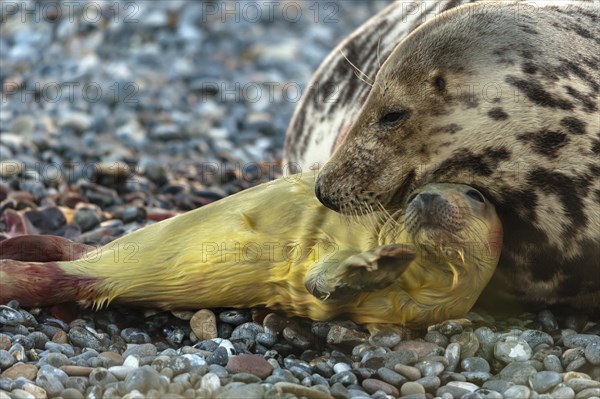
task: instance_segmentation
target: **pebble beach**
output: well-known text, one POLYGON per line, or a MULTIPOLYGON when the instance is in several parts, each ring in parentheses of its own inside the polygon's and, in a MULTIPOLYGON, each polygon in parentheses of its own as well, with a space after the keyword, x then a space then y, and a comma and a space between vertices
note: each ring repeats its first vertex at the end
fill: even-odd
MULTIPOLYGON (((2 1, 0 19, 0 240, 26 234, 51 234, 98 247, 143 227, 281 176, 286 167, 281 161, 285 130, 311 75, 333 47, 390 1, 258 1, 235 2, 147 1, 65 1, 2 1)), ((113 305, 96 311, 73 303, 39 308, 24 307, 15 300, 0 304, 0 399, 57 398, 69 399, 156 398, 263 398, 550 399, 600 399, 600 320, 597 315, 552 309, 506 316, 476 307, 463 319, 446 321, 405 337, 390 329, 371 335, 362 326, 343 319, 321 322, 289 317, 262 309, 204 309, 170 312, 113 305)))

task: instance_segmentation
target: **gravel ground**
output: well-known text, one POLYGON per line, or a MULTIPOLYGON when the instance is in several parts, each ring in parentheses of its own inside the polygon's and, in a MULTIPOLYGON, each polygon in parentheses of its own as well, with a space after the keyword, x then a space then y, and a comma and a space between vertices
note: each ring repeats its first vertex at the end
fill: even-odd
MULTIPOLYGON (((200 206, 279 175, 284 131, 311 73, 335 44, 383 6, 386 2, 292 2, 191 3, 180 1, 72 1, 57 9, 57 2, 4 1, 1 6, 0 71, 2 95, 0 106, 0 234, 3 239, 22 234, 54 234, 90 244, 103 244, 148 224, 200 206)), ((170 313, 114 307, 95 312, 72 305, 25 309, 13 301, 0 306, 0 398, 191 398, 196 397, 229 398, 323 398, 374 397, 493 399, 508 398, 587 399, 600 397, 600 321, 584 315, 544 311, 507 318, 477 309, 463 320, 448 321, 415 334, 414 340, 402 340, 394 330, 370 336, 359 326, 344 320, 320 323, 288 318, 259 309, 240 310, 218 309, 170 313)))

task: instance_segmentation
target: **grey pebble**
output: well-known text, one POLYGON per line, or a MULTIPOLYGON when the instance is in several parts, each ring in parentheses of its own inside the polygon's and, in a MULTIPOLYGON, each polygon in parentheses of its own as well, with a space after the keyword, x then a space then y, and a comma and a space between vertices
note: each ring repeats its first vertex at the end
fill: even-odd
POLYGON ((220 346, 210 355, 206 358, 207 363, 210 364, 216 364, 221 366, 225 366, 228 362, 229 356, 228 350, 224 347, 220 346))
POLYGON ((400 335, 395 331, 391 330, 382 330, 374 334, 369 337, 369 341, 372 345, 385 347, 390 348, 395 346, 400 343, 401 339, 400 335))
POLYGON ((333 384, 338 383, 338 382, 346 386, 353 384, 357 384, 358 380, 355 374, 354 374, 350 371, 342 371, 344 372, 334 374, 330 379, 330 383, 333 384))
POLYGON ((157 352, 157 347, 150 343, 146 343, 144 344, 129 344, 125 350, 122 355, 124 359, 131 355, 134 355, 140 358, 147 356, 156 356, 157 352))
POLYGON ((250 312, 247 310, 230 310, 219 313, 219 319, 223 322, 235 326, 242 324, 251 320, 250 312))
POLYGON ((567 386, 560 386, 553 390, 550 395, 555 399, 574 399, 575 397, 575 391, 571 388, 567 386))
POLYGON ((444 355, 448 362, 446 369, 450 371, 455 371, 457 367, 461 357, 461 348, 460 343, 454 342, 449 344, 446 348, 444 355))
POLYGON ((505 399, 529 399, 531 396, 531 391, 529 387, 522 385, 515 385, 505 390, 507 391, 504 391, 503 395, 505 399))
POLYGON ((492 378, 492 374, 488 372, 478 371, 473 371, 471 372, 461 372, 461 376, 462 374, 464 376, 466 381, 477 384, 477 385, 481 385, 492 378))
POLYGON ((548 354, 550 355, 545 356, 543 360, 543 364, 545 369, 549 371, 553 371, 559 373, 563 372, 563 368, 560 360, 557 356, 553 354, 548 354))
POLYGON ((600 336, 596 335, 588 334, 572 334, 563 338, 563 343, 566 347, 570 348, 574 348, 579 347, 584 348, 591 343, 594 342, 600 343, 600 336))
POLYGON ((585 349, 584 353, 585 357, 589 363, 596 366, 600 365, 600 339, 588 343, 585 349))
POLYGON ((382 367, 377 370, 377 375, 381 380, 399 388, 406 382, 407 382, 407 378, 396 372, 386 367, 382 367))
POLYGON ((128 375, 123 383, 123 389, 128 392, 135 390, 145 393, 152 389, 161 390, 160 374, 155 369, 149 366, 143 366, 143 367, 136 369, 130 374, 128 375))
POLYGON ((499 374, 500 378, 518 385, 524 385, 528 384, 529 379, 537 374, 537 370, 529 364, 522 362, 511 362, 501 370, 499 374))
POLYGON ((445 368, 441 362, 431 361, 419 361, 414 366, 421 371, 422 376, 426 377, 431 376, 437 376, 443 372, 445 368))
POLYGON ((133 344, 143 344, 150 343, 151 340, 148 334, 136 328, 126 328, 121 331, 120 335, 126 343, 133 344))
POLYGON ((479 357, 472 357, 461 360, 461 366, 464 371, 473 372, 490 372, 490 366, 488 361, 483 358, 479 357))
POLYGON ((532 389, 539 393, 546 393, 552 390, 557 385, 562 382, 562 377, 559 373, 552 371, 541 371, 534 376, 531 381, 531 385, 532 389))
POLYGON ((109 384, 118 382, 117 378, 110 373, 107 369, 98 367, 100 368, 96 368, 90 373, 89 378, 90 385, 98 385, 103 387, 109 384))
POLYGON ((494 350, 494 355, 497 359, 506 363, 513 362, 520 362, 528 360, 532 357, 533 351, 527 342, 519 338, 512 336, 505 336, 497 341, 494 350))
POLYGON ((3 371, 11 366, 15 363, 15 359, 8 351, 4 350, 0 350, 0 370, 3 371))

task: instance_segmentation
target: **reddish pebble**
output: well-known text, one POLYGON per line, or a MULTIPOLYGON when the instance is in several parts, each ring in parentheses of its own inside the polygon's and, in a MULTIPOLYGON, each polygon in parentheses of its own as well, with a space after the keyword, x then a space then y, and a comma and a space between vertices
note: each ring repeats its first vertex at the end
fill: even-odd
POLYGON ((376 391, 380 390, 384 392, 388 395, 391 395, 397 397, 401 395, 397 388, 385 382, 376 379, 372 379, 368 378, 368 379, 363 380, 362 385, 365 390, 371 394, 375 393, 376 391))
POLYGON ((269 376, 273 372, 273 367, 260 355, 244 354, 231 357, 228 362, 226 367, 229 372, 234 373, 239 373, 244 372, 253 374, 263 379, 269 376))

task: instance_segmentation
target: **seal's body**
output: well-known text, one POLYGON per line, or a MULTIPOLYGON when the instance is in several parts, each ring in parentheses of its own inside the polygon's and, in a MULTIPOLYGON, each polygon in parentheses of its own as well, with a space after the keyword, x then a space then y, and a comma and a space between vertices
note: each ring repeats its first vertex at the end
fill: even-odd
MULTIPOLYGON (((471 187, 460 185, 427 186, 415 196, 406 214, 411 220, 409 227, 382 213, 351 217, 343 216, 322 206, 314 195, 315 176, 309 174, 281 179, 249 189, 196 210, 141 229, 72 261, 39 263, 4 259, 0 265, 0 303, 16 298, 22 305, 40 305, 77 300, 101 306, 110 302, 116 302, 169 309, 264 306, 292 315, 324 320, 343 314, 361 323, 398 323, 420 327, 450 317, 460 317, 468 311, 493 273, 498 259, 502 230, 492 205, 481 198, 473 199, 471 187), (463 287, 470 287, 466 296, 463 287)), ((1 243, 0 247, 13 247, 18 244, 11 239, 1 243)))
MULTIPOLYGON (((338 102, 334 111, 316 101, 307 108, 313 121, 325 120, 317 135, 329 131, 332 144, 341 132, 345 137, 321 171, 316 188, 319 199, 330 208, 344 212, 356 212, 382 206, 389 210, 403 207, 413 188, 434 182, 464 183, 479 189, 495 204, 507 234, 498 269, 491 287, 497 295, 540 304, 562 304, 600 311, 600 127, 599 98, 600 30, 598 2, 549 1, 533 4, 514 2, 484 2, 460 6, 441 13, 397 40, 397 45, 377 72, 377 64, 354 62, 369 75, 377 74, 371 88, 365 84, 358 102, 363 108, 356 115, 348 132, 334 122, 336 115, 353 116, 357 103, 338 102)), ((292 125, 287 142, 287 161, 306 167, 322 159, 318 153, 313 160, 309 152, 295 152, 292 148, 304 149, 303 142, 313 142, 312 131, 295 130, 292 125)), ((371 24, 361 30, 361 36, 378 36, 377 27, 371 24)), ((386 13, 390 16, 404 3, 399 1, 386 13)), ((301 120, 305 109, 296 110, 295 120, 301 120)), ((374 48, 364 50, 374 57, 374 48)), ((324 64, 320 70, 335 66, 324 64)))

